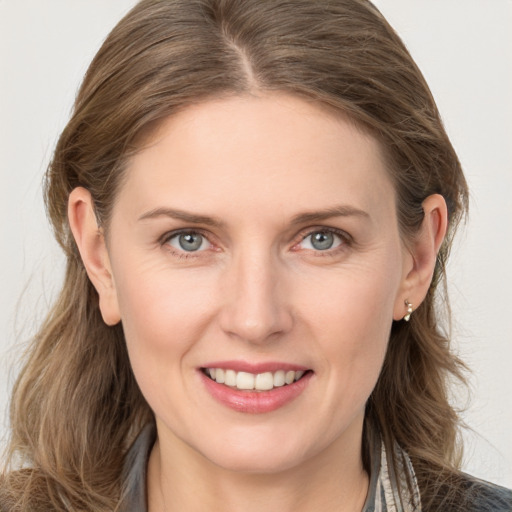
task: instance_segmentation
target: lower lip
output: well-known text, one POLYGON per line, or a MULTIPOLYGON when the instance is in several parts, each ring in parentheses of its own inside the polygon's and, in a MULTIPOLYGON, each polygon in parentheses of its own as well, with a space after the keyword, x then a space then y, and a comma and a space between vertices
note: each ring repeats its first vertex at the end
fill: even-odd
POLYGON ((279 409, 292 401, 300 395, 306 388, 313 374, 312 372, 308 372, 300 379, 292 384, 276 387, 269 391, 243 391, 220 384, 208 377, 201 370, 199 372, 207 390, 212 396, 215 399, 224 405, 238 412, 257 414, 270 412, 279 409))

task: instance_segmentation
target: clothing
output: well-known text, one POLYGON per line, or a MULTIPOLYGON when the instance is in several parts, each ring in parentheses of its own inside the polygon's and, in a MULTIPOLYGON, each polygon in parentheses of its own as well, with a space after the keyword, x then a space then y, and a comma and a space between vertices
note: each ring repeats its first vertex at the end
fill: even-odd
MULTIPOLYGON (((375 437, 371 452, 371 470, 369 490, 362 512, 422 512, 421 499, 412 464, 405 451, 395 444, 395 457, 398 464, 399 474, 397 475, 389 462, 390 458, 379 438, 375 437)), ((123 475, 124 487, 122 505, 119 512, 147 512, 146 481, 147 463, 156 435, 154 426, 147 426, 142 431, 129 451, 125 461, 125 470, 123 475)), ((465 512, 512 512, 512 491, 474 478, 467 475, 461 475, 461 482, 467 501, 464 508, 465 512)), ((448 504, 442 508, 442 512, 449 512, 453 508, 448 504)))

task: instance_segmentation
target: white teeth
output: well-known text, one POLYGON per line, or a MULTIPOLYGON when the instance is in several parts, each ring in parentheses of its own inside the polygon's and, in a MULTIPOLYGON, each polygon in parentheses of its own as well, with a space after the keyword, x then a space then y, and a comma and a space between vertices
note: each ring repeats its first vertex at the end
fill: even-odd
POLYGON ((284 385, 285 383, 285 372, 282 370, 280 370, 274 373, 273 382, 274 387, 280 387, 284 385))
POLYGON ((219 384, 224 384, 228 386, 235 387, 240 390, 249 390, 266 391, 271 390, 275 387, 280 387, 286 384, 289 385, 298 380, 305 374, 305 371, 289 371, 279 370, 275 372, 266 372, 258 374, 254 374, 246 372, 237 372, 233 370, 227 370, 220 368, 207 368, 205 373, 219 384))
POLYGON ((255 389, 258 390, 264 391, 265 390, 269 390, 273 389, 274 385, 273 384, 273 374, 270 372, 264 372, 266 373, 259 374, 256 376, 255 383, 255 389))
POLYGON ((255 383, 255 377, 253 374, 244 372, 238 372, 236 379, 236 387, 241 390, 250 390, 254 389, 255 383))
POLYGON ((233 370, 226 370, 225 373, 225 384, 228 386, 236 386, 236 372, 233 370))
POLYGON ((293 371, 287 371, 285 375, 285 380, 286 384, 291 384, 295 379, 295 372, 293 371))
POLYGON ((221 384, 225 382, 225 372, 223 369, 219 368, 215 369, 213 369, 215 373, 215 379, 217 383, 221 383, 221 384))

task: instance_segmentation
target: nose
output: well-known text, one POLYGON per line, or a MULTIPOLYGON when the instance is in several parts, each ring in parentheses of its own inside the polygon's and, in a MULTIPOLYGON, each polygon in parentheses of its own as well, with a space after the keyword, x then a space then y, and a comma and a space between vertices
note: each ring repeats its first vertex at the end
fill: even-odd
POLYGON ((230 267, 223 276, 223 288, 222 308, 219 314, 221 329, 230 336, 254 344, 262 344, 278 338, 291 330, 293 323, 293 318, 288 297, 285 297, 284 272, 277 258, 273 258, 269 251, 266 253, 247 250, 232 261, 230 267))

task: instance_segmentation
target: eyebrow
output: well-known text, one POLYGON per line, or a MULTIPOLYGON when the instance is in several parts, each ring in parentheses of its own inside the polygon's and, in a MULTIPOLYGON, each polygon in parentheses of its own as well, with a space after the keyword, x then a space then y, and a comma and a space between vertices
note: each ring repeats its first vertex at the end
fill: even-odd
POLYGON ((291 224, 294 225, 320 221, 335 217, 359 217, 370 220, 370 215, 365 211, 349 205, 340 205, 317 211, 305 212, 297 215, 293 218, 291 224))
POLYGON ((160 207, 149 211, 140 216, 137 221, 139 221, 161 217, 168 217, 183 221, 192 224, 200 224, 215 227, 221 227, 225 224, 217 218, 204 215, 197 214, 177 209, 160 207))
MULTIPOLYGON (((312 211, 301 213, 293 217, 290 225, 295 225, 313 222, 317 222, 335 217, 348 217, 352 216, 370 219, 370 215, 366 212, 360 209, 347 205, 340 205, 317 211, 312 211)), ((222 221, 217 218, 205 215, 196 214, 182 210, 162 207, 158 207, 145 213, 138 218, 138 221, 163 217, 168 217, 183 221, 192 224, 200 224, 215 227, 221 227, 225 225, 222 221)))

